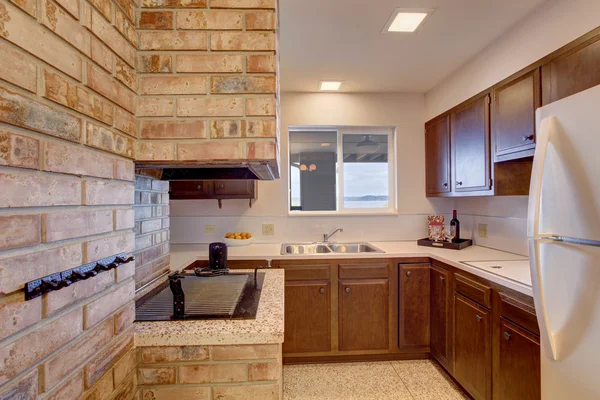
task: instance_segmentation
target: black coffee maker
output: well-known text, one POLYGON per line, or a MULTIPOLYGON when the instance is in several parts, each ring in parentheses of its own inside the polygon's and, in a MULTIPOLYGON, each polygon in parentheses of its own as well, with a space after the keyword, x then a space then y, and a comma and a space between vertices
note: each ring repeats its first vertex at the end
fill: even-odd
POLYGON ((213 270, 223 270, 227 268, 227 245, 224 243, 217 242, 209 244, 209 268, 213 270))

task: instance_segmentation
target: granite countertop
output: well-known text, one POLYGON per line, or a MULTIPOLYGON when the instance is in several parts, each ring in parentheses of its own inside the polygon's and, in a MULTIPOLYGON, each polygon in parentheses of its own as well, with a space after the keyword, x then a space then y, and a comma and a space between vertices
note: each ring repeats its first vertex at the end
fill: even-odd
MULTIPOLYGON (((199 320, 175 321, 135 322, 135 345, 139 347, 158 346, 214 345, 266 344, 273 343, 283 343, 284 337, 284 269, 260 270, 266 275, 257 312, 256 319, 232 320, 199 320)), ((172 271, 181 267, 173 263, 172 271)), ((238 272, 254 272, 251 270, 239 270, 238 272)))
MULTIPOLYGON (((252 260, 269 259, 273 260, 292 259, 305 259, 380 258, 429 257, 481 277, 529 296, 533 295, 527 263, 522 263, 521 269, 528 269, 524 271, 513 268, 496 270, 492 271, 476 267, 467 263, 486 261, 512 261, 519 260, 528 261, 526 256, 506 252, 478 246, 473 246, 460 250, 452 250, 430 247, 418 246, 416 241, 392 241, 388 242, 368 242, 386 252, 380 253, 346 254, 335 253, 304 255, 281 255, 281 243, 261 244, 253 244, 243 247, 228 247, 228 260, 252 260)), ((171 270, 183 269, 195 260, 208 260, 208 244, 181 245, 173 244, 170 249, 171 253, 171 270)))

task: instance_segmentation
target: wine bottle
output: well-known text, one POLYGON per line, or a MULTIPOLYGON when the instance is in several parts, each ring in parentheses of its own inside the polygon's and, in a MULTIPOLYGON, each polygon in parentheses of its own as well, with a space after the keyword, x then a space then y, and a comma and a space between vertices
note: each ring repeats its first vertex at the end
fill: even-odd
POLYGON ((450 222, 450 226, 452 242, 458 242, 460 238, 460 223, 458 219, 457 218, 457 211, 453 209, 453 217, 451 221, 450 222))

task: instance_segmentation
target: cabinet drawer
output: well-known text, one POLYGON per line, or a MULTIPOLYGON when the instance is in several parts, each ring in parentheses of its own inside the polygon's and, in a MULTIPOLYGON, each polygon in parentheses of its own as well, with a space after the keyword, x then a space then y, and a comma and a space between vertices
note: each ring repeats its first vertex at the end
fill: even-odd
POLYGON ((491 308, 491 288, 467 278, 461 275, 457 274, 455 276, 455 291, 472 300, 488 308, 491 308))
POLYGON ((366 264, 339 264, 339 279, 352 279, 375 278, 388 278, 389 276, 388 263, 378 263, 370 264, 364 263, 366 264))
POLYGON ((220 196, 249 196, 253 194, 253 189, 254 181, 237 181, 234 180, 230 181, 214 181, 214 191, 215 195, 220 196))
POLYGON ((322 280, 330 280, 331 274, 331 269, 329 264, 317 264, 315 265, 286 265, 281 267, 285 270, 285 280, 289 281, 322 280))
POLYGON ((206 197, 210 195, 212 187, 212 181, 171 181, 170 184, 170 198, 187 197, 191 197, 193 196, 197 198, 202 197, 206 197))
POLYGON ((501 292, 499 295, 500 299, 500 313, 502 317, 539 336, 540 334, 538 322, 534 308, 501 292))

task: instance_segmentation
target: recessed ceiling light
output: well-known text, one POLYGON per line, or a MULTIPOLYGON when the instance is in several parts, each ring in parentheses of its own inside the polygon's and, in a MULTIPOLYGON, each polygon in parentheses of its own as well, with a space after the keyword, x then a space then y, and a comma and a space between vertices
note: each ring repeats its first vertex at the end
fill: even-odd
POLYGON ((423 24, 427 17, 433 13, 434 9, 416 9, 396 8, 388 20, 382 32, 383 33, 412 33, 417 31, 423 24))
POLYGON ((335 91, 339 90, 342 83, 341 81, 320 81, 319 90, 322 91, 335 91))

